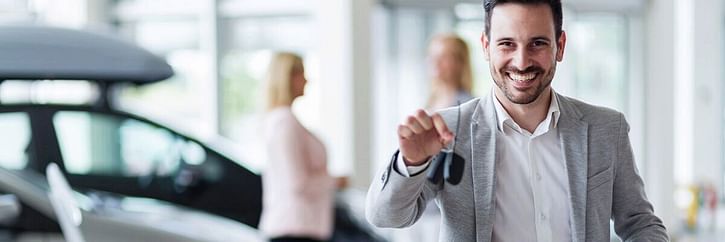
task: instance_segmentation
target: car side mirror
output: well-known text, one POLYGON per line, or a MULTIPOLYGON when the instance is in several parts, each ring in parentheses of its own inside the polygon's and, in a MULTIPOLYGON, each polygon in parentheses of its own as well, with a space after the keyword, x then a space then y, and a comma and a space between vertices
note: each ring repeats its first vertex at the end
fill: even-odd
POLYGON ((0 224, 9 225, 13 223, 19 216, 22 210, 22 207, 20 202, 16 195, 12 194, 5 194, 0 196, 0 224))

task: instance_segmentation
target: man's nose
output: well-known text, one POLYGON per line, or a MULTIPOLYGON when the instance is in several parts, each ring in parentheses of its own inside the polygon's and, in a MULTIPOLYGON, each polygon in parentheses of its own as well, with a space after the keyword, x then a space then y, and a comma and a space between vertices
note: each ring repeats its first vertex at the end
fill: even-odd
POLYGON ((513 57, 512 64, 515 67, 519 70, 525 70, 532 65, 531 56, 531 54, 528 49, 524 48, 520 48, 515 52, 513 57))

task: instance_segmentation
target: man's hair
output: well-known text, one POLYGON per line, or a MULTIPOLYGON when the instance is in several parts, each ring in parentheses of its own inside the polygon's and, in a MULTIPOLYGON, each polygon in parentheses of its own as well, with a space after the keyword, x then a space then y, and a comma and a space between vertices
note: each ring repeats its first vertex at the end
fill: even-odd
POLYGON ((485 33, 487 37, 490 37, 490 27, 492 11, 497 5, 507 3, 512 3, 532 5, 542 4, 546 4, 550 7, 552 14, 554 23, 555 31, 555 36, 556 40, 558 40, 562 32, 563 15, 562 10, 561 0, 483 0, 483 6, 485 13, 485 33))

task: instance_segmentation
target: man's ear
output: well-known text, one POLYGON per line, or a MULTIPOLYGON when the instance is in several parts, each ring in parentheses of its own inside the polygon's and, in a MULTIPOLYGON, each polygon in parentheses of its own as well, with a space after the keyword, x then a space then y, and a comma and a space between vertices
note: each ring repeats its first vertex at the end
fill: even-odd
POLYGON ((563 30, 557 42, 557 48, 556 59, 558 62, 562 62, 566 44, 566 34, 563 30))
POLYGON ((490 53, 489 49, 490 43, 488 38, 485 32, 482 32, 481 39, 480 38, 483 49, 485 58, 488 61, 490 61, 490 53))

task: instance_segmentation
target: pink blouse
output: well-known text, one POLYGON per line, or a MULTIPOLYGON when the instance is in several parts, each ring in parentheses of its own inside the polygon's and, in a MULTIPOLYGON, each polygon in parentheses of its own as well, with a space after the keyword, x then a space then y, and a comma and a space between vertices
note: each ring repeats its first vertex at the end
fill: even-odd
POLYGON ((294 115, 289 107, 281 107, 270 111, 265 118, 265 141, 267 157, 267 164, 262 176, 263 190, 263 209, 259 228, 267 237, 292 236, 306 237, 323 240, 329 239, 332 233, 333 221, 333 204, 334 180, 328 175, 325 149, 322 143, 317 138, 301 125, 294 115))

